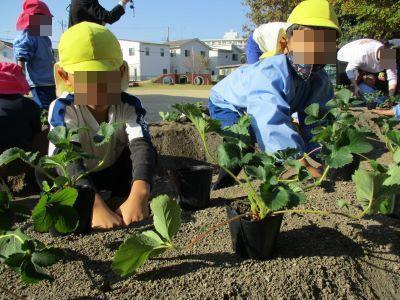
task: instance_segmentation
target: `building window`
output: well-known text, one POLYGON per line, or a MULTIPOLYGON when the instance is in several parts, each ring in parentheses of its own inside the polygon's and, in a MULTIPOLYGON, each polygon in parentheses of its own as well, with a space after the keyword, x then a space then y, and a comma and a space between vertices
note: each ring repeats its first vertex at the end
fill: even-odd
POLYGON ((160 52, 161 57, 164 57, 165 55, 165 50, 166 49, 162 48, 161 47, 160 52))
POLYGON ((7 52, 3 52, 3 55, 6 59, 8 56, 7 52))
POLYGON ((232 54, 232 60, 234 61, 238 61, 239 59, 238 54, 232 54))
POLYGON ((146 56, 150 56, 150 49, 151 48, 147 47, 145 49, 145 54, 146 56))
POLYGON ((191 55, 191 51, 189 50, 185 50, 185 57, 189 57, 191 55))
POLYGON ((200 51, 200 55, 203 57, 207 56, 206 55, 206 52, 204 51, 200 51))
POLYGON ((129 56, 135 56, 135 48, 129 48, 129 56))
POLYGON ((168 69, 163 69, 163 74, 168 74, 168 69))

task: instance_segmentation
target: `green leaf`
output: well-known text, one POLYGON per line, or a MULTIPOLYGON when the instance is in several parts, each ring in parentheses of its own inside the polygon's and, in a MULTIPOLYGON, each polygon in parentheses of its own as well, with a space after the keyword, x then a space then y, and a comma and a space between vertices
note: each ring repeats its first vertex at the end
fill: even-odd
POLYGON ((41 267, 46 267, 51 266, 57 262, 61 259, 63 253, 61 250, 54 248, 48 248, 41 251, 35 252, 32 255, 32 262, 37 265, 41 267))
POLYGON ((162 237, 172 243, 172 238, 175 236, 179 229, 181 224, 181 209, 178 203, 165 195, 161 195, 154 199, 152 201, 150 205, 153 213, 154 226, 156 230, 162 237))
POLYGON ((348 203, 345 201, 347 200, 341 199, 339 201, 338 199, 338 203, 337 201, 339 207, 342 208, 348 207, 348 203))
POLYGON ((289 202, 290 200, 290 193, 285 189, 281 187, 275 188, 274 188, 268 183, 263 182, 265 183, 261 184, 260 189, 261 196, 266 205, 268 209, 272 211, 276 211, 281 209, 285 207, 289 202))
POLYGON ((2 153, 0 156, 0 166, 4 166, 18 159, 23 157, 25 155, 25 151, 21 149, 17 148, 10 148, 2 153))
POLYGON ((350 144, 347 146, 351 153, 360 154, 368 153, 369 152, 373 150, 373 147, 368 141, 365 133, 357 132, 357 130, 349 130, 348 133, 348 137, 350 144))
POLYGON ((50 196, 48 203, 57 203, 61 205, 70 206, 72 207, 76 201, 78 194, 77 190, 73 188, 65 188, 60 191, 50 196))
POLYGON ((343 147, 336 151, 332 151, 329 162, 328 163, 330 167, 336 169, 341 168, 348 164, 350 164, 353 160, 353 156, 351 153, 350 149, 347 147, 343 147))
POLYGON ((227 168, 230 169, 240 166, 241 162, 241 151, 240 147, 236 144, 232 143, 224 143, 220 145, 219 146, 217 150, 218 161, 219 165, 227 168))
POLYGON ((112 124, 106 123, 102 123, 95 137, 94 138, 96 146, 101 146, 109 143, 116 130, 116 127, 112 124))
POLYGON ((251 116, 247 115, 243 115, 236 124, 230 126, 224 127, 220 133, 220 134, 224 139, 225 142, 237 144, 242 151, 243 149, 247 148, 250 143, 250 135, 249 128, 251 124, 252 120, 251 116))
POLYGON ((170 248, 170 246, 163 243, 160 238, 155 238, 155 235, 147 232, 142 233, 134 235, 125 241, 119 248, 113 260, 112 267, 113 271, 122 276, 126 276, 136 272, 137 269, 144 264, 147 259, 155 252, 160 255, 160 251, 170 248))
POLYGON ((305 113, 309 116, 313 116, 311 117, 317 118, 319 117, 320 107, 321 106, 317 103, 315 103, 310 105, 305 109, 305 113))
POLYGON ((221 124, 219 120, 214 120, 209 117, 204 115, 200 108, 193 104, 187 104, 177 104, 173 105, 173 108, 187 116, 189 119, 195 126, 202 138, 205 138, 205 134, 209 132, 220 132, 221 128, 221 124))
POLYGON ((336 98, 344 103, 348 104, 350 100, 352 97, 352 92, 349 90, 344 88, 338 91, 335 96, 336 98))
POLYGON ((400 166, 393 166, 391 167, 390 167, 387 173, 389 176, 384 182, 383 184, 386 186, 400 185, 400 166))
POLYGON ((0 262, 4 261, 6 259, 11 255, 15 253, 22 253, 24 252, 21 247, 24 242, 30 239, 30 238, 23 233, 20 229, 18 229, 14 231, 9 231, 1 232, 0 235, 0 262))
MULTIPOLYGON (((392 130, 392 131, 387 132, 387 138, 393 143, 397 146, 400 147, 400 131, 396 131, 392 130)), ((0 164, 1 166, 1 162, 0 164)))
POLYGON ((51 195, 43 194, 38 203, 35 207, 32 213, 32 217, 35 229, 40 232, 48 232, 53 226, 58 231, 62 233, 68 233, 73 231, 77 228, 79 221, 77 213, 73 207, 78 195, 77 190, 72 188, 67 188, 51 195))
POLYGON ((400 164, 400 148, 398 149, 397 149, 393 155, 393 161, 398 164, 400 164))
POLYGON ((25 260, 22 264, 21 269, 21 279, 26 283, 31 284, 35 284, 43 280, 47 280, 52 281, 54 279, 45 273, 43 271, 40 267, 34 264, 29 260, 25 260))

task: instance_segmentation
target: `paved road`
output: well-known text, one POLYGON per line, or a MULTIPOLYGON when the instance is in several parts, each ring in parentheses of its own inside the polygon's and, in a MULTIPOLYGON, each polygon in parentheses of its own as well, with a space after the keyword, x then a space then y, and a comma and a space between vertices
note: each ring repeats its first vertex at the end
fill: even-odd
POLYGON ((170 111, 173 104, 185 102, 188 103, 193 103, 201 101, 206 104, 208 100, 209 91, 201 91, 197 90, 193 91, 189 90, 166 90, 161 90, 157 91, 153 90, 139 90, 131 89, 129 92, 139 97, 142 101, 142 103, 147 112, 146 120, 149 122, 156 122, 161 120, 157 112, 164 111, 170 111))

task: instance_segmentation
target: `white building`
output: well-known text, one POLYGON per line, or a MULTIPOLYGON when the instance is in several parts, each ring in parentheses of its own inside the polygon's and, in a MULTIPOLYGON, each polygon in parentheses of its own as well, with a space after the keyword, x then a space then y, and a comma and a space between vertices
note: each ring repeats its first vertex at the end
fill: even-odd
POLYGON ((12 43, 5 42, 0 40, 0 62, 14 62, 13 51, 13 47, 12 43))
POLYGON ((196 39, 192 39, 173 41, 166 43, 170 48, 171 63, 171 67, 170 69, 171 73, 181 74, 190 73, 210 73, 210 67, 205 62, 209 57, 209 52, 211 48, 197 38, 196 39), (204 58, 204 62, 202 62, 202 58, 204 58))
POLYGON ((225 66, 238 65, 242 63, 241 61, 243 53, 243 50, 242 50, 238 47, 234 45, 230 45, 232 46, 222 46, 219 48, 214 48, 209 52, 211 64, 211 71, 212 69, 211 75, 218 75, 218 68, 222 66, 225 66))
POLYGON ((125 40, 119 40, 122 50, 124 60, 128 63, 130 71, 130 79, 140 81, 152 79, 164 74, 166 74, 170 72, 171 65, 170 50, 169 46, 165 44, 161 44, 137 41, 125 40))
POLYGON ((229 30, 231 31, 225 33, 223 39, 206 39, 202 40, 203 42, 212 48, 217 48, 221 47, 234 45, 243 50, 245 50, 246 43, 246 39, 240 38, 239 33, 233 30, 229 30))

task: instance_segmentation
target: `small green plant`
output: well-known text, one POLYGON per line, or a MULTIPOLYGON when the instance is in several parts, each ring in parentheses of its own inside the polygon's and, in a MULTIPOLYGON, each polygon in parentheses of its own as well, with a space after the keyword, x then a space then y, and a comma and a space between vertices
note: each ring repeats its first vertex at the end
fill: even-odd
POLYGON ((173 112, 159 112, 159 115, 163 121, 170 122, 176 122, 180 121, 182 116, 181 113, 180 113, 176 111, 171 111, 173 112))
POLYGON ((33 284, 43 280, 48 280, 52 282, 53 278, 44 272, 43 268, 51 266, 57 262, 62 257, 62 251, 58 249, 50 247, 46 247, 43 243, 31 238, 23 233, 19 228, 13 231, 0 231, 0 262, 5 264, 15 272, 19 273, 23 282, 33 284))
POLYGON ((368 109, 372 109, 376 108, 379 98, 383 96, 382 92, 378 91, 374 91, 376 92, 367 93, 363 93, 362 96, 361 96, 365 103, 368 109))
POLYGON ((13 199, 12 195, 9 189, 4 181, 0 178, 0 230, 10 230, 16 222, 21 222, 27 219, 30 215, 30 211, 25 208, 24 206, 16 204, 12 201, 13 199))
MULTIPOLYGON (((52 227, 61 233, 68 233, 73 231, 77 228, 79 223, 78 216, 73 207, 76 201, 78 193, 76 189, 78 181, 100 168, 104 163, 111 150, 108 146, 105 154, 96 167, 76 177, 71 177, 67 170, 70 165, 81 159, 88 158, 94 158, 93 155, 84 152, 81 147, 74 143, 78 138, 79 132, 87 129, 70 129, 61 126, 55 128, 49 133, 48 138, 58 149, 58 153, 52 156, 44 156, 39 158, 38 153, 27 152, 18 148, 12 148, 7 150, 0 155, 0 167, 5 166, 18 159, 24 162, 48 178, 42 182, 42 192, 41 197, 33 212, 33 221, 35 229, 41 232, 48 232, 52 227)), ((112 124, 102 123, 95 137, 95 144, 98 146, 108 144, 116 129, 121 124, 112 124)))
POLYGON ((135 272, 138 268, 144 264, 147 259, 161 254, 167 250, 172 249, 178 249, 173 242, 173 238, 177 233, 181 224, 181 209, 177 202, 171 199, 167 196, 163 195, 152 200, 151 205, 151 210, 153 214, 154 230, 147 231, 133 235, 120 246, 113 260, 112 269, 121 276, 125 276, 135 272))
POLYGON ((368 128, 356 126, 357 118, 350 112, 350 108, 360 104, 360 101, 353 98, 350 90, 343 89, 336 93, 336 97, 326 104, 327 109, 322 108, 319 104, 313 104, 305 109, 307 116, 305 120, 305 125, 314 126, 312 132, 314 136, 311 140, 321 145, 321 150, 319 156, 322 162, 325 166, 325 171, 319 183, 326 179, 327 174, 331 168, 339 169, 353 162, 355 155, 361 155, 370 152, 373 148, 368 139, 372 134, 368 128))
POLYGON ((383 109, 390 109, 399 104, 400 104, 400 97, 398 96, 392 96, 388 98, 385 101, 377 106, 380 108, 383 109))

